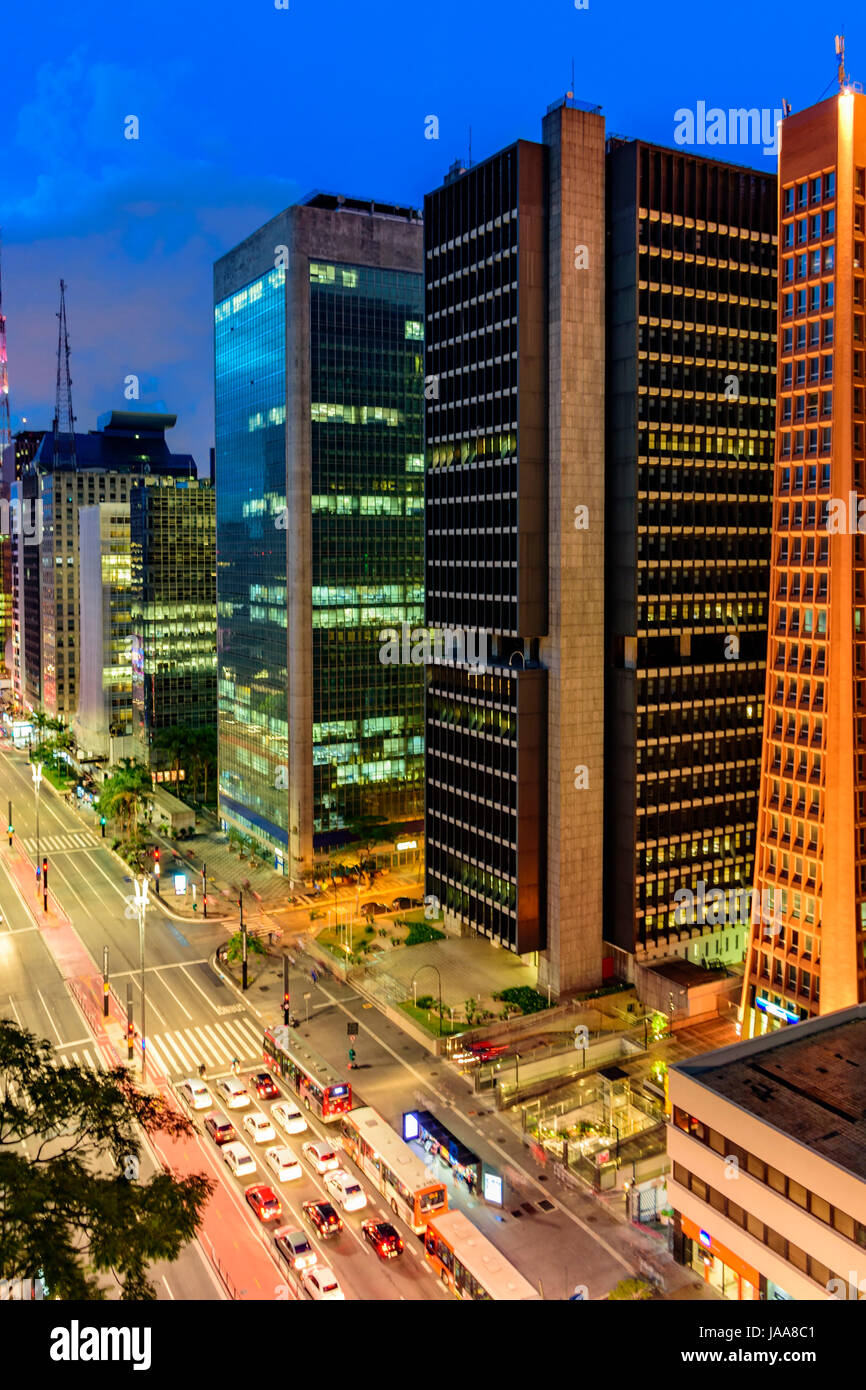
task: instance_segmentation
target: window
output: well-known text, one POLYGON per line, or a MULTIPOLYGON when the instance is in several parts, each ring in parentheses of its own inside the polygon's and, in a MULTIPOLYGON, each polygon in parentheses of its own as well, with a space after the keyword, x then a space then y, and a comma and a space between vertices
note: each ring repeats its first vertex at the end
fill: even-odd
POLYGON ((811 1214, 827 1224, 831 1223, 831 1211, 830 1202, 814 1193, 810 1193, 810 1208, 811 1214))
POLYGON ((786 1186, 786 1177, 781 1171, 771 1166, 768 1166, 767 1173, 767 1180, 769 1187, 785 1196, 786 1186))
POLYGON ((793 1202, 804 1210, 808 1209, 808 1196, 807 1189, 802 1185, 790 1177, 788 1180, 788 1198, 793 1202))

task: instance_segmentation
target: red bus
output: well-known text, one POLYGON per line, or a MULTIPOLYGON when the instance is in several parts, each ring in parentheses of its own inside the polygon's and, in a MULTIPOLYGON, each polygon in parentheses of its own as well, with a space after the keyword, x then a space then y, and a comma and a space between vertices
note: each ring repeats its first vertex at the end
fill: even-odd
POLYGON ((332 1066, 304 1042, 293 1036, 287 1026, 276 1026, 265 1031, 263 1039, 263 1060, 279 1077, 285 1081, 310 1110, 325 1122, 334 1122, 352 1108, 352 1093, 350 1084, 342 1080, 332 1066))

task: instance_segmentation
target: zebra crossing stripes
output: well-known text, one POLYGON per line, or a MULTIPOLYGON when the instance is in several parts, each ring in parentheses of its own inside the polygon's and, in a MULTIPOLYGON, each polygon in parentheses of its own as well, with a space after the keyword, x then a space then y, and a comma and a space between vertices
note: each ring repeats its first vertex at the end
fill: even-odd
MULTIPOLYGON (((75 832, 61 833, 39 837, 39 853, 48 855, 80 849, 92 849, 100 845, 100 839, 87 829, 75 832)), ((36 842, 35 837, 22 838, 20 842, 28 855, 33 856, 36 852, 36 842)))
POLYGON ((88 1048, 80 1052, 76 1050, 69 1052, 56 1052, 57 1061, 63 1066, 69 1068, 73 1066, 88 1067, 94 1071, 106 1071, 105 1064, 98 1055, 94 1056, 88 1048))
POLYGON ((255 1023, 245 1019, 235 1018, 201 1026, 195 1026, 149 1035, 147 1041, 148 1051, 165 1076, 194 1075, 202 1061, 207 1068, 228 1068, 235 1057, 242 1062, 262 1061, 262 1031, 255 1023))

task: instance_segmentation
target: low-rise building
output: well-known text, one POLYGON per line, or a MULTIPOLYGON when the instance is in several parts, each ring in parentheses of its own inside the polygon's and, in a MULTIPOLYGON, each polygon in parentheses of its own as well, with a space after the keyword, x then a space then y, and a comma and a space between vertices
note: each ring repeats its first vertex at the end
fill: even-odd
POLYGON ((672 1111, 668 1142, 671 1165, 667 1191, 674 1214, 674 1253, 679 1262, 693 1268, 727 1297, 738 1300, 866 1298, 866 1006, 860 1005, 678 1063, 669 1070, 672 1111))

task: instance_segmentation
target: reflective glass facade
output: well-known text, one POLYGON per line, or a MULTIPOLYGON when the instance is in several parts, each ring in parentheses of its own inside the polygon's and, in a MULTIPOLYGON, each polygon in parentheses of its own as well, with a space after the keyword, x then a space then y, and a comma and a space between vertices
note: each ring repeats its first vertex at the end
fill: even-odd
POLYGON ((285 402, 285 272, 273 269, 215 306, 215 384, 216 406, 219 776, 221 814, 278 851, 287 845, 287 798, 281 770, 287 759, 286 507, 285 402))
POLYGON ((312 439, 313 832, 339 828, 361 815, 378 815, 394 821, 420 814, 423 806, 423 665, 381 663, 382 628, 420 627, 424 619, 423 556, 423 288, 421 275, 408 272, 310 261, 310 408, 312 439))

